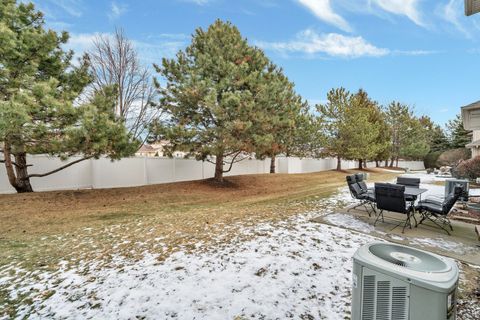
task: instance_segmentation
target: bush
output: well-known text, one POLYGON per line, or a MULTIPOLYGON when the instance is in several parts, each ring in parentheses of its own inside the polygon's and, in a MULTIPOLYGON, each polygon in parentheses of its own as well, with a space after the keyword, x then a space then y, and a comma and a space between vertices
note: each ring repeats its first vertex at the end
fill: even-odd
POLYGON ((458 177, 459 178, 464 178, 468 179, 473 180, 479 177, 480 177, 480 156, 478 156, 472 159, 462 161, 454 168, 453 172, 454 176, 458 177))
POLYGON ((439 156, 436 162, 436 166, 440 167, 443 166, 449 166, 453 167, 457 165, 460 161, 469 159, 471 154, 469 149, 463 148, 459 148, 457 149, 453 149, 445 151, 439 156))
POLYGON ((442 153, 442 151, 435 151, 427 154, 424 159, 424 164, 425 168, 429 169, 430 168, 436 168, 437 166, 437 161, 439 157, 442 153))

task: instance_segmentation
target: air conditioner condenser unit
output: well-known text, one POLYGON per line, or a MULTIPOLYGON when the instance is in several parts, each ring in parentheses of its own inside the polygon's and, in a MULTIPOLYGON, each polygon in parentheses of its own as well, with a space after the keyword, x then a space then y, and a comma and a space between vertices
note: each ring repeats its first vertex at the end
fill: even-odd
POLYGON ((401 245, 385 243, 370 243, 358 249, 353 258, 353 267, 352 320, 437 320, 441 319, 452 320, 456 318, 456 295, 459 273, 456 263, 451 259, 431 253, 401 245))

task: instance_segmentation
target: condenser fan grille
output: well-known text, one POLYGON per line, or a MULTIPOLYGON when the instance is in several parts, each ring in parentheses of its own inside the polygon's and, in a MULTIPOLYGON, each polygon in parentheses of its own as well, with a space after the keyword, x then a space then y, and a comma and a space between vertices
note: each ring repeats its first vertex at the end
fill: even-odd
POLYGON ((369 249, 372 254, 381 259, 393 264, 412 270, 424 272, 438 272, 445 271, 449 268, 446 263, 434 256, 427 253, 410 248, 388 244, 373 244, 369 249))

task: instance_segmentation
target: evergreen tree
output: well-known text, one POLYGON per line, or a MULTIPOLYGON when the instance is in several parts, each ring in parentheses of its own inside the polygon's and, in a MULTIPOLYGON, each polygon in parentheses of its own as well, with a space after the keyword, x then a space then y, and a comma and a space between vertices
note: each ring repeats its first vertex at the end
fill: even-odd
POLYGON ((386 116, 382 108, 378 107, 373 114, 372 121, 378 125, 379 131, 375 143, 377 147, 377 151, 373 158, 376 162, 376 166, 379 167, 382 160, 383 161, 389 159, 391 151, 391 132, 386 120, 386 116))
POLYGON ((350 101, 350 106, 347 110, 347 120, 346 125, 354 126, 355 130, 350 130, 348 138, 347 151, 346 155, 348 159, 357 159, 359 164, 359 169, 362 169, 367 160, 373 159, 378 153, 383 146, 384 141, 379 141, 380 135, 381 123, 378 121, 380 117, 379 110, 377 103, 371 100, 368 95, 364 90, 359 90, 356 94, 352 95, 350 101))
POLYGON ((323 132, 323 125, 318 118, 310 113, 306 104, 305 105, 300 114, 298 114, 295 123, 297 124, 293 134, 289 135, 286 145, 285 155, 288 156, 304 157, 317 158, 321 158, 323 154, 324 140, 325 136, 323 132))
POLYGON ((107 87, 92 97, 86 104, 74 105, 75 100, 91 80, 86 62, 81 62, 77 68, 70 63, 74 52, 64 52, 61 47, 68 41, 68 34, 44 29, 44 21, 42 13, 35 10, 33 4, 17 3, 13 0, 5 0, 0 2, 0 142, 3 158, 0 162, 4 163, 10 184, 19 192, 33 192, 30 181, 31 177, 42 177, 52 174, 81 161, 106 154, 114 159, 134 152, 135 148, 130 142, 123 123, 116 120, 113 110, 116 93, 115 88, 107 87), (27 154, 46 154, 59 157, 64 160, 73 155, 79 155, 83 157, 48 172, 31 174, 28 170, 27 154))
POLYGON ((337 170, 341 170, 341 160, 347 158, 348 153, 349 137, 355 134, 356 125, 346 123, 350 120, 348 113, 350 105, 351 93, 344 88, 338 88, 336 89, 331 89, 327 94, 327 103, 323 104, 319 104, 316 106, 318 113, 317 125, 321 128, 322 136, 322 140, 324 143, 321 154, 324 156, 336 157, 337 161, 337 170))
POLYGON ((449 135, 450 144, 450 148, 454 149, 459 148, 465 148, 465 146, 471 142, 471 131, 465 130, 463 126, 463 122, 460 115, 458 114, 455 119, 449 120, 447 124, 447 128, 449 135))
POLYGON ((252 142, 255 146, 256 158, 270 157, 271 161, 270 169, 270 173, 275 173, 275 164, 276 156, 281 153, 286 152, 289 146, 294 142, 294 138, 302 123, 302 110, 306 108, 306 104, 302 103, 301 97, 296 94, 294 90, 294 85, 283 75, 282 70, 271 65, 268 72, 265 76, 263 81, 256 100, 258 105, 262 111, 258 113, 256 121, 254 122, 256 126, 252 142))
POLYGON ((380 136, 381 123, 378 121, 379 117, 379 111, 377 103, 371 100, 365 91, 359 90, 356 94, 352 94, 343 88, 333 89, 327 94, 328 103, 318 105, 317 109, 319 113, 319 123, 323 130, 323 137, 322 141, 324 142, 323 155, 337 157, 337 170, 341 170, 341 159, 354 159, 359 161, 359 168, 363 168, 363 164, 366 160, 374 158, 384 146, 385 142, 380 142, 381 134, 380 136))
POLYGON ((242 37, 238 29, 230 23, 217 20, 206 31, 201 28, 196 30, 191 43, 184 51, 179 51, 174 59, 163 59, 161 66, 155 66, 156 70, 166 80, 166 87, 161 87, 157 80, 157 86, 162 96, 160 103, 161 107, 166 113, 167 120, 158 124, 152 133, 169 141, 167 150, 182 149, 198 159, 215 163, 215 180, 220 183, 223 179, 223 173, 230 170, 234 162, 241 160, 246 153, 254 152, 261 139, 265 139, 263 134, 257 135, 255 131, 262 125, 258 122, 264 121, 264 104, 258 102, 268 69, 269 61, 261 50, 248 44, 246 39, 242 37), (211 156, 215 156, 215 160, 211 160, 211 156))

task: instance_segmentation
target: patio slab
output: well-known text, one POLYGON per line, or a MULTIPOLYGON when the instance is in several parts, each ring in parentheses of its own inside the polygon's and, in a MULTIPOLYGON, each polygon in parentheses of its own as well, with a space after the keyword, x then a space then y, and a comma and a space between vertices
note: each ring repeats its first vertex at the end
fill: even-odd
POLYGON ((452 220, 453 231, 450 236, 444 231, 430 222, 425 222, 417 227, 406 228, 404 234, 402 231, 405 216, 400 214, 388 212, 384 211, 385 222, 379 221, 374 227, 375 216, 369 217, 365 211, 356 209, 349 212, 348 208, 335 212, 312 219, 312 221, 352 230, 384 239, 391 242, 407 245, 432 252, 449 257, 471 264, 480 266, 480 242, 475 231, 475 225, 459 221, 452 220))

